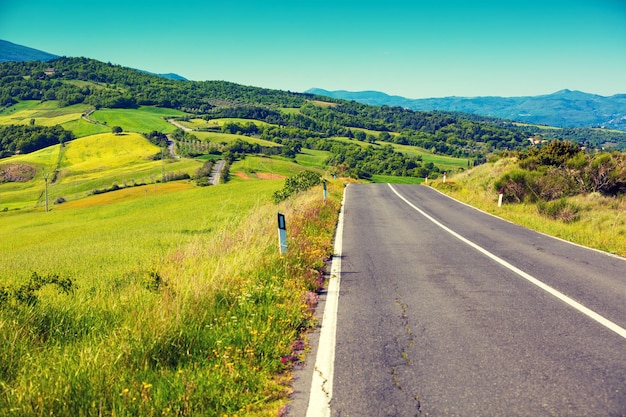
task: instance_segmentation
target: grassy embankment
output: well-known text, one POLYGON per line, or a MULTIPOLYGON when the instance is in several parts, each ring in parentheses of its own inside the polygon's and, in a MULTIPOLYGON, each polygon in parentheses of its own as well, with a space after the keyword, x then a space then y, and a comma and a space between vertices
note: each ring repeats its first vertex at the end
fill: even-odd
POLYGON ((274 415, 286 401, 286 373, 300 353, 302 332, 311 325, 311 314, 324 257, 328 257, 342 187, 333 183, 330 201, 323 202, 318 188, 278 207, 268 202, 272 192, 282 187, 282 181, 248 181, 215 187, 193 189, 177 183, 155 185, 163 190, 158 195, 126 194, 138 189, 123 190, 68 203, 46 214, 43 210, 2 212, 2 229, 0 285, 14 295, 33 275, 72 280, 68 295, 50 285, 34 292, 37 302, 27 302, 12 295, 2 301, 0 315, 4 343, 0 343, 0 382, 3 394, 0 398, 0 408, 22 415, 250 415, 274 415), (287 214, 291 251, 286 259, 277 255, 275 221, 277 209, 287 214))
MULTIPOLYGON (((65 147, 55 146, 34 153, 0 160, 0 164, 23 163, 36 167, 37 174, 30 182, 0 184, 0 204, 5 208, 23 208, 0 212, 0 331, 0 415, 118 415, 276 415, 287 400, 289 370, 303 353, 302 333, 312 325, 312 314, 325 257, 331 256, 331 242, 343 186, 331 181, 328 201, 322 201, 320 187, 275 206, 271 201, 272 193, 282 188, 283 180, 261 180, 291 175, 305 167, 283 159, 251 158, 234 165, 232 183, 215 187, 196 188, 191 181, 156 183, 85 197, 88 190, 159 176, 163 169, 195 169, 201 163, 189 160, 166 163, 149 159, 158 149, 133 132, 117 136, 107 133, 74 140, 65 147), (278 209, 288 217, 289 257, 279 257, 276 239, 276 213, 278 209), (45 190, 41 172, 58 170, 58 180, 50 185, 51 212, 33 207, 45 190), (71 198, 61 205, 51 204, 61 194, 71 198)), ((126 130, 155 131, 162 119, 143 118, 143 124, 131 124, 146 109, 138 109, 130 119, 124 112, 103 113, 108 125, 120 125, 126 130)), ((308 166, 321 166, 319 153, 302 155, 308 166)))
POLYGON ((541 232, 583 245, 626 257, 626 197, 605 197, 595 193, 566 198, 569 203, 578 209, 578 220, 569 223, 545 217, 540 214, 535 203, 505 204, 501 207, 497 206, 498 194, 494 187, 495 181, 505 172, 515 166, 516 162, 510 159, 503 159, 493 163, 489 163, 464 172, 455 174, 444 185, 441 180, 429 183, 441 191, 473 206, 513 222, 541 232))

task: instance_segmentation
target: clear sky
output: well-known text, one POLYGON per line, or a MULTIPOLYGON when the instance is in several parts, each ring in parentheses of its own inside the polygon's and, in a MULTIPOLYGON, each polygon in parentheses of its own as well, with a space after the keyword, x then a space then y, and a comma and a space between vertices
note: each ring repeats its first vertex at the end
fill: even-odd
POLYGON ((387 0, 383 1, 343 0, 294 1, 182 0, 108 0, 104 1, 68 0, 0 0, 0 39, 63 56, 82 56, 158 73, 174 72, 192 80, 224 80, 248 85, 300 92, 315 87, 331 90, 375 90, 411 98, 455 96, 518 96, 547 94, 567 88, 606 96, 626 92, 626 0, 387 0))

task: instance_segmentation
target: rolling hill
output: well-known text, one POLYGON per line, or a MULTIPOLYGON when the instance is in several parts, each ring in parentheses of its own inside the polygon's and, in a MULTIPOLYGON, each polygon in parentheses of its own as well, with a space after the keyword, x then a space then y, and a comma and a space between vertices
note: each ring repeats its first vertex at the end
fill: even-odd
POLYGON ((381 92, 373 91, 350 92, 341 90, 331 91, 315 88, 307 90, 307 93, 322 95, 329 97, 356 101, 364 104, 398 106, 419 111, 431 111, 435 110, 460 112, 505 119, 526 123, 562 127, 602 127, 626 131, 626 94, 620 94, 607 97, 564 89, 549 95, 514 97, 453 97, 418 99, 411 99, 399 96, 392 96, 381 92))

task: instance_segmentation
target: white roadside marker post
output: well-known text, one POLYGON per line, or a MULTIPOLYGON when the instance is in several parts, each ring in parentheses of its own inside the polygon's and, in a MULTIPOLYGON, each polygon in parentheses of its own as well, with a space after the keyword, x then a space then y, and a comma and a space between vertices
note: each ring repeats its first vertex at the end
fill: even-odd
POLYGON ((498 205, 498 207, 500 207, 502 206, 503 196, 503 188, 501 188, 499 192, 498 205))
POLYGON ((443 183, 446 183, 447 176, 445 171, 443 174, 443 183))
POLYGON ((278 213, 278 225, 279 247, 281 256, 287 252, 287 245, 286 226, 285 217, 282 213, 278 213))

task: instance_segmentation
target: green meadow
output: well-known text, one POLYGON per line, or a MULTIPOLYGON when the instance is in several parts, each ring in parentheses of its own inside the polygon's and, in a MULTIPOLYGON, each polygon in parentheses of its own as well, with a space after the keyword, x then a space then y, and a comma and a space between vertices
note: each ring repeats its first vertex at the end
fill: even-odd
POLYGON ((94 112, 90 117, 96 121, 110 127, 119 126, 125 131, 144 133, 148 133, 154 130, 166 133, 171 133, 177 128, 165 120, 164 118, 185 116, 185 113, 177 110, 147 106, 142 106, 137 109, 101 109, 94 112))
MULTIPOLYGON (((392 144, 395 150, 404 154, 412 156, 421 156, 424 163, 431 162, 443 170, 450 171, 466 170, 468 167, 468 159, 464 158, 457 158, 445 155, 438 155, 421 148, 413 146, 396 144, 392 144)), ((377 143, 381 144, 384 142, 379 142, 377 143)))
POLYGON ((33 120, 35 125, 49 126, 62 125, 81 118, 82 114, 88 111, 89 105, 80 104, 64 107, 59 107, 58 101, 48 101, 42 102, 40 101, 30 100, 28 101, 23 101, 6 109, 0 113, 0 124, 30 124, 33 120))
POLYGON ((329 151, 314 150, 310 149, 302 148, 301 152, 296 155, 296 159, 297 163, 303 166, 308 167, 321 169, 325 169, 326 165, 325 162, 330 155, 329 151))
MULTIPOLYGON (((232 415, 263 416, 278 415, 288 400, 290 371, 304 355, 304 331, 314 325, 312 315, 325 258, 331 255, 333 234, 343 187, 341 183, 329 183, 329 200, 322 200, 319 187, 275 206, 270 196, 285 185, 281 178, 304 169, 289 160, 249 157, 231 167, 231 173, 249 173, 248 178, 219 186, 197 187, 188 181, 152 184, 80 198, 55 206, 48 212, 38 209, 0 211, 0 257, 0 327, 5 337, 0 340, 0 410, 10 410, 10 415, 159 416, 232 415), (276 242, 275 218, 277 210, 285 214, 289 223, 289 257, 280 257, 276 242)), ((138 134, 119 135, 103 134, 70 142, 61 157, 59 184, 85 181, 91 184, 128 172, 136 177, 144 165, 159 169, 161 162, 142 159, 156 150, 138 134)), ((19 157, 41 170, 54 168, 61 147, 57 146, 19 157)))
POLYGON ((136 133, 126 133, 119 135, 104 133, 73 140, 62 147, 58 145, 25 155, 20 155, 0 160, 0 168, 9 164, 23 164, 34 167, 37 172, 34 178, 24 183, 10 183, 0 184, 0 210, 40 206, 45 204, 44 198, 45 184, 43 174, 48 173, 50 180, 48 189, 50 205, 61 196, 65 201, 81 198, 97 189, 109 188, 116 184, 121 187, 138 184, 149 184, 161 179, 163 173, 184 173, 193 174, 201 164, 197 161, 185 159, 158 161, 152 159, 161 149, 153 145, 142 136, 136 133))
POLYGON ((321 174, 325 173, 323 169, 299 164, 286 158, 276 157, 271 158, 262 156, 248 156, 244 159, 234 163, 231 170, 234 174, 233 181, 247 180, 252 178, 271 179, 284 178, 292 176, 306 169, 319 172, 321 174))
MULTIPOLYGON (((371 146, 391 145, 395 150, 409 156, 421 157, 423 162, 427 163, 431 162, 443 170, 452 171, 464 170, 468 168, 468 159, 464 158, 458 158, 445 155, 438 155, 419 147, 398 144, 387 142, 376 141, 374 144, 345 137, 333 137, 333 139, 344 143, 354 144, 364 148, 371 146)), ((372 131, 368 131, 376 136, 381 132, 372 131)), ((392 135, 396 133, 391 132, 392 135)))
POLYGON ((395 176, 381 175, 372 175, 371 181, 375 183, 381 183, 404 184, 420 184, 424 182, 424 178, 410 177, 395 176))

